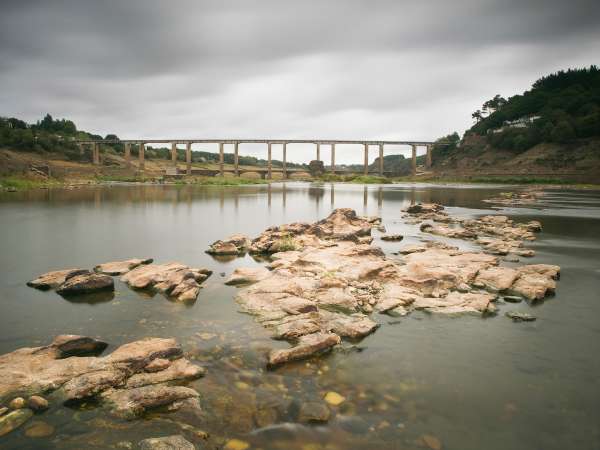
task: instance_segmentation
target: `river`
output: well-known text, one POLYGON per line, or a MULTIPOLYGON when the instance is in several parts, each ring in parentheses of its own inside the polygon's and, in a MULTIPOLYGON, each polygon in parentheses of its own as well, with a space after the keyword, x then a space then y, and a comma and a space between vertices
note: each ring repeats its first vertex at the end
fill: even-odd
MULTIPOLYGON (((200 392, 204 416, 191 425, 210 434, 206 449, 235 437, 251 444, 251 449, 432 449, 440 442, 444 450, 566 449, 597 450, 600 445, 600 191, 550 190, 532 207, 493 208, 482 200, 517 187, 478 185, 371 185, 279 183, 268 186, 217 187, 142 185, 43 190, 0 194, 0 353, 49 343, 54 335, 69 333, 94 336, 111 343, 106 353, 122 344, 145 336, 176 337, 192 360, 207 368, 207 376, 189 384, 200 392), (248 315, 239 313, 234 298, 237 289, 222 282, 236 267, 262 264, 248 256, 227 261, 217 260, 204 253, 211 242, 237 232, 254 237, 270 225, 322 219, 335 207, 350 207, 365 215, 380 215, 388 232, 405 235, 402 243, 374 241, 389 254, 402 245, 419 242, 419 227, 403 223, 401 210, 415 201, 442 203, 455 215, 506 214, 518 221, 541 220, 544 229, 532 246, 537 255, 524 262, 558 264, 562 269, 556 295, 533 307, 524 302, 513 307, 536 315, 535 323, 514 323, 501 312, 496 317, 451 317, 419 313, 400 318, 373 314, 382 327, 359 343, 344 343, 343 348, 325 356, 267 371, 264 356, 268 349, 288 345, 270 340, 267 332, 248 315), (84 267, 132 257, 153 258, 158 262, 176 261, 213 270, 195 303, 186 305, 134 291, 117 281, 115 294, 66 300, 55 293, 33 290, 24 284, 42 272, 70 267, 84 267), (327 425, 307 426, 295 423, 299 404, 321 397, 331 390, 346 397, 327 425)), ((206 447, 165 414, 151 414, 144 420, 128 422, 112 419, 101 406, 86 404, 66 407, 55 402, 50 394, 51 409, 35 418, 54 426, 53 435, 39 439, 27 437, 23 427, 0 439, 0 448, 25 449, 132 448, 143 438, 180 433, 206 447)), ((464 249, 473 244, 456 241, 464 249)))

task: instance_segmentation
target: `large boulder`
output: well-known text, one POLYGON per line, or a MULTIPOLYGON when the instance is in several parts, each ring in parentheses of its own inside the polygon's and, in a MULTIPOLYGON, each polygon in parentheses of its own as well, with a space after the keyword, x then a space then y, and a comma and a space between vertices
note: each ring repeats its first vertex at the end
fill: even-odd
POLYGON ((250 246, 250 241, 247 236, 239 234, 235 234, 224 240, 218 240, 211 244, 206 253, 214 255, 243 255, 247 251, 250 246))
POLYGON ((114 282, 113 278, 107 275, 91 273, 72 276, 68 279, 57 288, 56 292, 64 296, 71 296, 104 291, 114 291, 114 282))

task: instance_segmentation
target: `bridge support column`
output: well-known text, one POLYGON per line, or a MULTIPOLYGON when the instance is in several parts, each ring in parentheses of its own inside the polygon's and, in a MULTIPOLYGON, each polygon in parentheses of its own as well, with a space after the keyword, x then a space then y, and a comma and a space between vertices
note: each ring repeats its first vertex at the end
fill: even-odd
POLYGON ((192 174, 192 169, 191 165, 192 159, 192 152, 191 147, 192 143, 191 142, 187 142, 186 147, 186 173, 188 176, 192 174))
POLYGON ((317 143, 316 146, 316 160, 319 161, 321 160, 320 155, 320 143, 317 143))
POLYGON ((432 162, 432 145, 428 144, 430 145, 427 145, 426 162, 426 168, 429 169, 431 168, 432 162))
POLYGON ((268 144, 268 162, 267 171, 268 169, 267 175, 267 179, 272 179, 272 145, 270 141, 268 144))
POLYGON ((382 176, 384 175, 384 146, 383 144, 379 144, 379 175, 382 176))
POLYGON ((413 144, 412 147, 412 176, 416 176, 417 170, 417 164, 416 160, 417 156, 416 157, 417 150, 417 146, 413 144))
POLYGON ((125 164, 127 168, 131 167, 131 144, 129 143, 125 143, 124 146, 124 154, 125 164))
POLYGON ((224 143, 220 141, 219 146, 219 168, 220 176, 223 177, 224 175, 224 143))
POLYGON ((287 143, 284 142, 283 145, 283 178, 286 179, 288 178, 287 173, 287 143))
POLYGON ((84 154, 84 145, 82 144, 78 144, 80 156, 83 156, 84 154))
POLYGON ((364 168, 363 172, 365 176, 368 175, 368 158, 369 146, 368 144, 364 144, 364 168))
POLYGON ((145 145, 142 141, 139 144, 139 162, 138 167, 139 171, 144 171, 145 167, 145 153, 144 155, 145 149, 145 145))
POLYGON ((239 176, 239 143, 237 142, 235 142, 234 147, 234 168, 235 176, 239 176))
POLYGON ((335 144, 331 144, 331 172, 335 174, 335 144))
POLYGON ((100 152, 99 145, 98 143, 94 143, 93 145, 92 143, 92 156, 93 164, 95 165, 99 165, 100 163, 100 152))
POLYGON ((177 145, 176 143, 172 143, 171 152, 171 159, 172 163, 176 168, 177 164, 177 145))

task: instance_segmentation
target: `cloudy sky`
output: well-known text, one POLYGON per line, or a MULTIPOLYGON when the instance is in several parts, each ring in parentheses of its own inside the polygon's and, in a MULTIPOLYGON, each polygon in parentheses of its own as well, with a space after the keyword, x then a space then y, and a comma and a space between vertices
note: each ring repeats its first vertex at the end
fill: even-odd
MULTIPOLYGON (((506 97, 524 91, 540 76, 559 69, 600 63, 600 0, 321 0, 196 0, 192 1, 128 0, 19 0, 0 4, 0 114, 34 121, 49 111, 54 117, 74 119, 79 128, 100 134, 115 133, 124 138, 307 138, 432 140, 456 130, 461 133, 471 125, 470 113, 498 92, 506 97)), ((338 162, 360 162, 360 152, 338 152, 338 162)), ((313 150, 299 148, 291 159, 305 162, 313 156, 313 150)), ((264 156, 264 149, 247 147, 246 153, 264 156)))

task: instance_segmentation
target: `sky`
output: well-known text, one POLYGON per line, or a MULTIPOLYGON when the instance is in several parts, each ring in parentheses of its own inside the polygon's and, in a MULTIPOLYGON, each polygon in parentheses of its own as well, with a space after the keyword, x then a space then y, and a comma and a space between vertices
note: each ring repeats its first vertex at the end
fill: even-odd
MULTIPOLYGON (((103 135, 113 133, 126 139, 221 138, 434 140, 455 131, 461 133, 472 125, 471 113, 497 93, 506 97, 525 91, 537 78, 557 70, 600 63, 600 0, 333 0, 126 0, 22 0, 13 2, 3 1, 0 7, 0 116, 17 117, 32 123, 46 114, 73 120, 80 129, 103 135)), ((300 146, 288 154, 291 161, 304 162, 314 158, 314 146, 300 146)), ((360 150, 336 151, 337 163, 357 163, 363 161, 360 150)), ((265 157, 265 146, 246 146, 240 152, 265 157)), ((385 150, 408 155, 411 149, 399 147, 385 150)))

